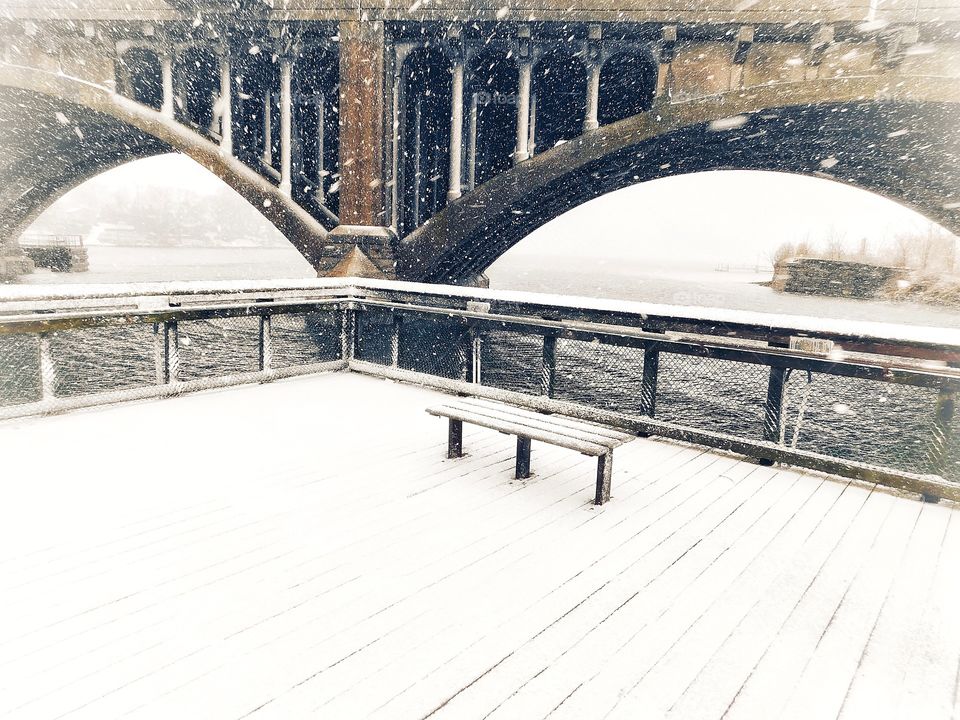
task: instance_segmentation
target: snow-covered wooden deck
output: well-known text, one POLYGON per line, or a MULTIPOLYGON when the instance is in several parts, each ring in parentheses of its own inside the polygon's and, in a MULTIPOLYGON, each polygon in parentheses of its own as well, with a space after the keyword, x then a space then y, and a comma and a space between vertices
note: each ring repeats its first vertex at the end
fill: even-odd
POLYGON ((512 481, 514 438, 465 427, 466 459, 445 461, 446 424, 422 411, 441 397, 431 391, 340 373, 0 425, 0 716, 18 718, 484 718, 889 718, 949 719, 956 709, 960 635, 960 518, 956 510, 833 478, 756 465, 717 453, 651 439, 638 439, 615 452, 612 502, 593 507, 594 459, 534 443, 534 478, 512 481))

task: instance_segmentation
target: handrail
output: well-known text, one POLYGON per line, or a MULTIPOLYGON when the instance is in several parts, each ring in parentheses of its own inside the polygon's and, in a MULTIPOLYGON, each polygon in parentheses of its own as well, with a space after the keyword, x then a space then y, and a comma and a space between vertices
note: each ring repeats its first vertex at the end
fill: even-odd
POLYGON ((312 280, 184 282, 111 285, 82 285, 38 290, 36 286, 11 286, 4 289, 0 301, 0 322, 5 316, 40 309, 46 312, 69 308, 89 307, 99 301, 123 298, 150 298, 163 305, 205 295, 242 302, 253 296, 268 298, 295 295, 305 300, 337 294, 353 301, 383 300, 403 304, 467 311, 470 303, 490 303, 487 312, 631 327, 651 332, 677 332, 721 338, 787 344, 791 337, 819 338, 839 344, 846 351, 940 361, 946 363, 960 362, 960 329, 819 318, 733 310, 550 295, 529 292, 493 290, 355 278, 328 278, 312 280))
MULTIPOLYGON (((582 344, 567 347, 565 382, 589 390, 576 411, 632 430, 751 454, 763 460, 785 462, 915 490, 930 496, 960 498, 960 486, 905 469, 864 463, 827 448, 826 453, 786 445, 787 389, 791 372, 814 373, 837 383, 864 381, 918 388, 904 396, 912 418, 927 417, 924 460, 936 475, 960 469, 951 437, 960 378, 960 331, 792 318, 788 325, 775 324, 781 317, 707 309, 705 319, 693 317, 695 309, 645 305, 451 287, 350 279, 294 282, 182 283, 100 288, 88 296, 71 287, 30 299, 26 291, 0 300, 0 345, 35 338, 33 368, 25 374, 40 380, 33 401, 9 404, 0 394, 0 418, 50 412, 137 397, 157 397, 238 382, 258 382, 319 369, 348 369, 421 382, 443 389, 485 396, 507 393, 509 401, 567 407, 573 401, 557 397, 561 341, 582 344), (77 330, 151 324, 155 385, 67 399, 57 395, 58 342, 74 342, 72 351, 86 357, 102 349, 76 346, 88 341, 77 330), (725 393, 723 382, 701 363, 734 363, 735 381, 747 384, 750 397, 764 397, 759 427, 756 416, 723 431, 708 430, 691 415, 703 406, 687 401, 679 420, 664 420, 659 409, 679 387, 657 375, 665 361, 699 376, 707 394, 725 393), (205 381, 180 372, 191 356, 190 343, 205 342, 212 351, 227 339, 214 327, 220 322, 245 324, 244 337, 256 344, 260 363, 244 373, 231 366, 205 381), (596 377, 571 368, 570 348, 588 348, 624 363, 626 373, 603 381, 637 384, 613 388, 636 400, 618 411, 598 404, 596 377), (522 393, 485 384, 489 371, 483 356, 485 343, 520 342, 526 350, 522 393), (302 361, 299 368, 275 365, 277 343, 287 342, 299 322, 302 343, 321 343, 327 354, 302 361), (389 356, 375 363, 362 353, 371 341, 389 356), (791 342, 797 338, 847 342, 830 347, 791 342), (762 376, 743 370, 750 366, 766 369, 762 376), (292 326, 280 317, 304 316, 292 326), (308 315, 323 315, 324 320, 305 323, 308 315), (496 340, 502 330, 513 340, 496 340), (455 365, 459 378, 448 375, 455 365)), ((0 355, 0 393, 10 388, 0 355)), ((83 365, 84 372, 97 373, 97 363, 83 365)), ((218 352, 230 357, 236 349, 225 347, 218 352)), ((843 422, 821 416, 821 423, 843 422)))

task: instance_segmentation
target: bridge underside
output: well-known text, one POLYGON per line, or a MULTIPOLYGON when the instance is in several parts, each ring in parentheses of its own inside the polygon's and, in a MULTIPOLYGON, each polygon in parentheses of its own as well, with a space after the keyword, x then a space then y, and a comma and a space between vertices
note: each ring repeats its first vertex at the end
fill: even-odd
MULTIPOLYGON (((601 195, 638 183, 679 174, 722 169, 767 170, 818 176, 869 190, 907 205, 955 232, 960 231, 960 215, 957 211, 960 182, 960 140, 955 133, 956 105, 952 103, 917 103, 864 101, 785 107, 698 123, 658 135, 655 114, 634 117, 562 145, 492 180, 448 208, 406 239, 400 250, 400 274, 407 278, 431 282, 461 282, 477 275, 533 230, 568 210, 601 195)), ((643 208, 637 208, 637 243, 656 242, 643 233, 643 208)), ((725 223, 748 222, 749 217, 716 218, 725 223)), ((690 212, 697 212, 697 198, 689 198, 690 212)), ((758 203, 754 212, 762 215, 766 209, 758 203)))
POLYGON ((889 9, 878 22, 863 22, 861 3, 840 4, 835 13, 805 6, 680 13, 643 0, 604 3, 603 12, 537 2, 537 12, 480 2, 469 5, 438 0, 419 8, 275 9, 267 2, 207 3, 179 0, 129 22, 86 13, 98 3, 82 3, 68 12, 63 3, 22 4, 0 23, 0 107, 0 169, 7 184, 0 191, 0 236, 13 236, 67 189, 121 162, 172 150, 186 154, 215 173, 277 226, 320 273, 360 272, 412 280, 466 282, 530 232, 563 212, 609 191, 668 175, 731 168, 815 174, 862 187, 908 205, 953 230, 960 229, 955 122, 960 100, 960 45, 953 15, 938 10, 934 18, 889 9))

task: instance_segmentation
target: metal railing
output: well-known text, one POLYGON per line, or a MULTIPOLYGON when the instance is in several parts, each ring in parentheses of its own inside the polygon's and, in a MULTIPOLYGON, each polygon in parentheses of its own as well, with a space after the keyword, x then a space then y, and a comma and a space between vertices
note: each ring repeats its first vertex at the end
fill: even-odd
POLYGON ((19 238, 18 243, 21 247, 30 248, 62 247, 71 248, 83 248, 83 239, 81 235, 69 234, 24 234, 19 238))
POLYGON ((575 304, 563 298, 373 281, 316 281, 297 286, 191 287, 163 294, 114 289, 98 294, 0 302, 0 417, 33 414, 125 399, 158 396, 325 370, 346 369, 412 381, 454 392, 475 394, 616 425, 641 434, 661 436, 746 454, 766 462, 782 462, 883 483, 937 497, 960 497, 960 441, 954 410, 960 379, 960 331, 821 321, 750 314, 590 301, 575 304))

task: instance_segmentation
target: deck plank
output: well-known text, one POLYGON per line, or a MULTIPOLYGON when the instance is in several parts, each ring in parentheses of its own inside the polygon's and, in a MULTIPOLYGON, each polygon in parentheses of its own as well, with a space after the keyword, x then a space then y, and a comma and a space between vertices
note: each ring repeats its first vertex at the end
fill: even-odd
POLYGON ((960 592, 951 561, 960 551, 957 510, 790 468, 763 468, 736 457, 654 439, 640 439, 618 449, 611 503, 593 507, 594 461, 569 450, 533 443, 533 478, 513 479, 514 439, 482 428, 465 428, 465 458, 445 459, 445 423, 422 412, 445 397, 433 391, 339 373, 1 424, 0 451, 18 481, 2 486, 0 526, 0 718, 294 718, 540 718, 636 717, 765 718, 784 712, 806 717, 951 717, 960 658, 960 630, 952 620, 960 592), (176 429, 173 451, 158 452, 138 438, 167 436, 176 429))

